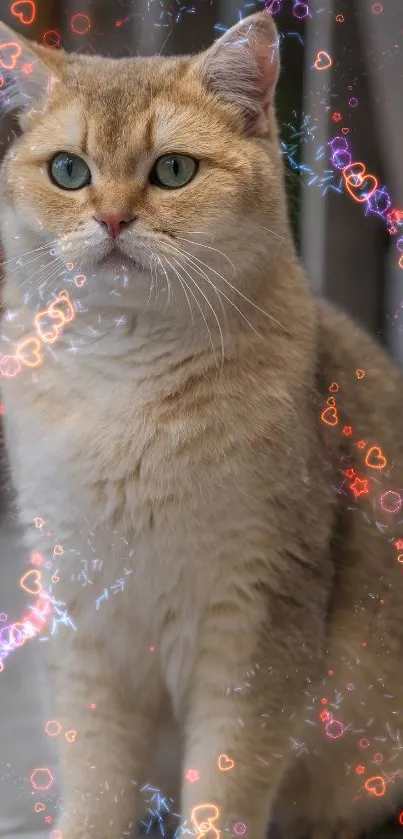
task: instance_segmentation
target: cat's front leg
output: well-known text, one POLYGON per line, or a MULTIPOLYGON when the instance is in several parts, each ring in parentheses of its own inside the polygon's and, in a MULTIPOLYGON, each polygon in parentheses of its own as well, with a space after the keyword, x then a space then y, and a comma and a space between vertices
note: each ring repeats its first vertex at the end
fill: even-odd
POLYGON ((312 595, 312 601, 304 603, 304 585, 293 596, 277 594, 272 603, 259 603, 260 593, 256 592, 255 602, 249 599, 245 591, 241 592, 237 604, 226 601, 214 604, 206 616, 199 634, 197 659, 186 699, 184 773, 181 808, 184 833, 191 825, 196 835, 216 839, 222 831, 252 839, 265 839, 278 788, 290 761, 293 740, 307 700, 306 692, 310 681, 317 676, 323 656, 323 639, 324 611, 312 595))
POLYGON ((127 689, 126 676, 113 660, 103 641, 88 634, 71 633, 68 637, 55 639, 50 642, 48 669, 54 696, 56 717, 62 728, 63 735, 60 739, 64 797, 59 828, 64 839, 120 839, 131 834, 139 817, 139 792, 152 738, 155 707, 150 699, 147 703, 127 689))

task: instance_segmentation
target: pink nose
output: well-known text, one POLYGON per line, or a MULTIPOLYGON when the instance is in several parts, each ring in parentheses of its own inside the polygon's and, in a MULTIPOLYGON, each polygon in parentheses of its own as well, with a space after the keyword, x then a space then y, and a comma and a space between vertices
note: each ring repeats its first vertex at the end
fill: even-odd
POLYGON ((100 213, 94 215, 95 220, 106 227, 107 227, 108 232, 112 238, 117 238, 123 228, 135 220, 135 219, 119 213, 100 213))

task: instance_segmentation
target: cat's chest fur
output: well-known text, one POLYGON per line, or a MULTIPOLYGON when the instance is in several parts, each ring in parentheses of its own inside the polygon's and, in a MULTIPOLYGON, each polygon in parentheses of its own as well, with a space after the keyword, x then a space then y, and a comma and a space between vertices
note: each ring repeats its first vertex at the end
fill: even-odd
POLYGON ((166 682, 174 687, 190 678, 199 626, 209 605, 237 598, 237 590, 248 584, 247 560, 267 553, 268 536, 263 494, 252 492, 252 473, 245 452, 236 451, 217 414, 190 416, 181 413, 167 421, 161 421, 158 406, 145 408, 121 394, 119 400, 98 400, 83 391, 74 409, 68 411, 62 399, 53 400, 47 391, 24 391, 27 410, 18 412, 19 420, 9 434, 17 434, 15 450, 19 452, 18 464, 14 464, 25 521, 41 515, 65 551, 56 573, 60 580, 53 593, 68 604, 73 620, 82 633, 94 633, 112 647, 113 656, 125 667, 135 657, 137 678, 142 682, 151 676, 154 649, 164 664, 166 682))

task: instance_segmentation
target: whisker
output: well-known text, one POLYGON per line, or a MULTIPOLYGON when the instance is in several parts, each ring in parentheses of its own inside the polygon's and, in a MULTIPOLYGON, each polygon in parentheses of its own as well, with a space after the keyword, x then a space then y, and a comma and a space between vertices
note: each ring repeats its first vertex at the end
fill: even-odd
MULTIPOLYGON (((160 258, 156 253, 155 255, 159 262, 164 273, 168 289, 168 299, 166 304, 165 309, 168 307, 171 297, 171 290, 172 292, 172 296, 175 297, 168 274, 160 258)), ((156 280, 158 283, 158 278, 157 271, 156 269, 156 280)), ((176 305, 178 311, 178 304, 176 300, 176 305)))
MULTIPOLYGON (((221 369, 223 366, 225 353, 224 348, 224 343, 222 330, 220 322, 218 317, 211 303, 198 284, 190 275, 186 270, 183 265, 181 265, 175 257, 173 257, 174 261, 184 270, 186 274, 206 301, 208 305, 212 312, 218 326, 220 336, 221 346, 221 369)), ((216 362, 216 366, 218 367, 216 355, 214 345, 209 327, 206 320, 203 312, 198 301, 199 308, 203 316, 209 335, 213 351, 214 357, 216 362)))
POLYGON ((50 254, 51 248, 47 249, 49 250, 43 249, 42 253, 32 256, 25 262, 19 262, 11 268, 6 270, 4 273, 5 278, 9 278, 10 277, 21 269, 31 266, 31 264, 36 262, 45 255, 50 254))
MULTIPOLYGON (((146 312, 150 304, 153 288, 154 290, 155 284, 154 275, 153 271, 152 258, 149 259, 150 270, 151 282, 150 287, 149 294, 145 310, 146 312)), ((144 272, 144 266, 142 266, 143 274, 144 272)), ((151 256, 157 256, 156 254, 152 254, 151 256)))
POLYGON ((237 275, 236 274, 236 269, 234 264, 228 256, 218 249, 211 246, 200 243, 178 236, 177 239, 201 247, 211 250, 219 254, 225 258, 230 264, 233 270, 233 276, 237 275))
POLYGON ((268 232, 276 238, 282 241, 287 242, 287 238, 279 234, 275 231, 271 230, 271 229, 259 224, 258 226, 262 229, 268 232))
MULTIPOLYGON (((203 311, 201 307, 200 303, 192 290, 189 286, 184 278, 182 277, 183 282, 185 286, 194 299, 203 319, 209 336, 209 340, 211 345, 216 366, 218 369, 217 359, 210 329, 207 320, 203 311)), ((181 281, 179 274, 169 261, 167 257, 163 257, 166 259, 181 281)), ((200 289, 196 283, 192 280, 192 278, 188 275, 191 280, 198 290, 200 291, 200 289)))
POLYGON ((61 281, 59 266, 55 264, 56 260, 54 260, 46 266, 42 266, 38 269, 21 283, 21 289, 24 290, 24 287, 29 286, 29 290, 31 293, 31 297, 37 295, 41 287, 56 279, 56 277, 61 281), (34 282, 34 278, 40 273, 39 281, 34 282))
MULTIPOLYGON (((259 338, 263 338, 262 334, 255 329, 255 328, 244 314, 236 305, 222 290, 217 288, 213 282, 207 276, 198 266, 193 266, 198 270, 200 274, 204 277, 212 288, 218 293, 224 297, 230 304, 239 314, 252 330, 259 338)), ((192 258, 188 255, 182 252, 182 256, 188 261, 192 262, 192 258)))
MULTIPOLYGON (((224 319, 226 328, 227 326, 227 313, 223 304, 221 297, 217 288, 212 283, 212 287, 215 293, 220 304, 224 319)), ((199 275, 205 278, 209 283, 209 278, 205 275, 202 269, 198 266, 191 263, 199 275)), ((184 251, 179 247, 178 252, 184 255, 184 251)))
MULTIPOLYGON (((194 255, 182 250, 184 256, 190 257, 213 273, 217 276, 250 305, 266 317, 270 319, 271 321, 285 330, 284 324, 282 324, 265 310, 256 304, 245 295, 217 271, 194 255)), ((170 243, 168 247, 173 247, 170 243)))
POLYGON ((49 243, 41 246, 32 250, 23 253, 9 259, 1 263, 0 262, 0 267, 6 265, 15 260, 21 259, 24 257, 42 250, 45 250, 52 247, 59 242, 56 239, 49 243))
MULTIPOLYGON (((21 283, 21 289, 24 290, 26 286, 32 287, 32 285, 35 290, 40 284, 40 282, 33 282, 35 277, 39 274, 41 274, 41 283, 43 276, 43 281, 46 281, 46 278, 51 275, 53 271, 59 270, 59 265, 57 265, 57 261, 54 257, 47 265, 42 265, 34 271, 34 273, 28 275, 21 283)), ((65 265, 61 267, 65 269, 65 265)))
MULTIPOLYGON (((167 261, 169 265, 173 270, 176 274, 178 278, 183 290, 188 303, 192 324, 194 324, 194 317, 193 312, 189 298, 186 291, 186 287, 188 288, 185 282, 185 285, 177 270, 172 265, 169 261, 166 256, 162 257, 167 261)), ((192 294, 194 298, 194 295, 189 288, 188 289, 192 294)), ((160 259, 159 256, 158 259, 160 259)), ((161 264, 162 266, 162 261, 161 264)))

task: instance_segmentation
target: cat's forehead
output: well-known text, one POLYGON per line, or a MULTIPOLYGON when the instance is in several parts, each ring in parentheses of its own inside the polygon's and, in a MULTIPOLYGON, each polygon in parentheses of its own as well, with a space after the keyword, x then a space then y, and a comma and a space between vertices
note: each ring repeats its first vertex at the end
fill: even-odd
POLYGON ((188 63, 182 60, 134 59, 119 61, 97 59, 96 63, 75 68, 75 84, 71 86, 65 103, 62 88, 54 100, 54 112, 61 134, 66 133, 69 141, 79 145, 82 150, 100 164, 111 166, 115 160, 117 165, 122 156, 136 155, 140 152, 150 153, 170 147, 172 143, 185 146, 194 139, 194 122, 200 112, 187 72, 188 63))

